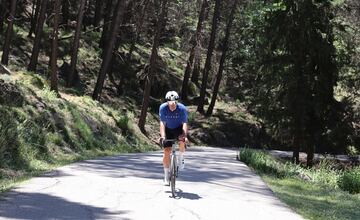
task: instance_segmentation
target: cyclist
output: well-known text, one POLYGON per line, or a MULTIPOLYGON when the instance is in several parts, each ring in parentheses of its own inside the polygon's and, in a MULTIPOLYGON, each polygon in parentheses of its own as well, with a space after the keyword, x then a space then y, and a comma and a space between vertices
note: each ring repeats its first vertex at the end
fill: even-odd
POLYGON ((183 104, 178 102, 179 96, 177 92, 173 91, 168 91, 165 96, 166 102, 161 105, 159 109, 160 123, 160 143, 164 148, 163 160, 164 174, 164 181, 165 185, 169 185, 169 173, 170 161, 171 147, 173 143, 170 141, 163 141, 166 139, 179 139, 179 153, 180 169, 184 169, 185 164, 184 159, 185 148, 185 144, 188 140, 187 137, 188 130, 187 125, 187 121, 188 117, 186 108, 183 104))

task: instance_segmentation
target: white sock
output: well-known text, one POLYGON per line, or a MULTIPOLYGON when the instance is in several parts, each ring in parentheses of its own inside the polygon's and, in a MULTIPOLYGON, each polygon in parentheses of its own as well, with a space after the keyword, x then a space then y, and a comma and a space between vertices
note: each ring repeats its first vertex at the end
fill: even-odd
POLYGON ((184 155, 185 153, 184 152, 180 152, 179 155, 179 160, 181 164, 184 159, 184 155))
POLYGON ((168 179, 169 175, 169 168, 164 168, 164 178, 167 179, 168 179))

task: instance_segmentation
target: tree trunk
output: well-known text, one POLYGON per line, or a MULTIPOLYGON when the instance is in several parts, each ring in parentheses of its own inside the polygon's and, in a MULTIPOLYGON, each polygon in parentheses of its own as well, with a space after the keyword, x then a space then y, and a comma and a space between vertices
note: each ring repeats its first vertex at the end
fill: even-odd
POLYGON ((304 130, 305 124, 305 101, 304 92, 305 94, 304 83, 304 78, 302 69, 305 65, 304 62, 305 58, 303 54, 304 54, 302 48, 298 48, 296 51, 296 59, 294 63, 294 75, 296 83, 295 92, 293 97, 289 97, 291 104, 292 102, 291 108, 291 112, 293 113, 292 117, 294 122, 294 129, 292 133, 294 141, 293 157, 293 161, 297 164, 299 163, 299 154, 301 145, 305 145, 305 134, 304 130))
POLYGON ((8 1, 4 0, 0 0, 0 33, 4 32, 3 31, 3 23, 6 16, 6 2, 8 1))
POLYGON ((85 5, 85 9, 83 21, 83 25, 82 25, 84 33, 87 29, 87 27, 93 24, 93 19, 91 19, 92 9, 91 7, 92 3, 91 5, 92 0, 86 0, 85 5))
POLYGON ((83 18, 85 3, 86 0, 81 0, 80 3, 77 20, 77 22, 75 34, 72 49, 71 60, 69 73, 67 81, 67 85, 68 87, 72 86, 74 82, 73 83, 74 77, 74 73, 76 68, 78 53, 79 44, 81 32, 81 27, 83 18))
POLYGON ((322 124, 321 122, 321 118, 319 121, 319 117, 316 114, 315 109, 313 109, 307 112, 309 119, 306 124, 307 143, 306 146, 307 160, 307 164, 308 168, 313 166, 315 149, 316 144, 317 144, 322 132, 321 131, 322 124))
POLYGON ((36 25, 35 38, 33 47, 30 62, 28 66, 28 70, 31 71, 35 71, 36 69, 40 47, 41 36, 43 31, 43 27, 45 19, 46 11, 47 4, 48 0, 41 0, 41 4, 40 13, 38 21, 38 24, 36 25))
POLYGON ((144 0, 143 5, 142 4, 140 15, 139 22, 136 23, 136 36, 134 40, 132 42, 129 50, 129 54, 127 56, 127 60, 130 60, 133 52, 135 48, 135 44, 139 41, 140 37, 140 35, 144 20, 145 16, 146 9, 149 2, 149 0, 144 0))
POLYGON ((308 167, 312 167, 313 166, 314 154, 315 146, 314 148, 314 143, 309 143, 307 146, 307 165, 308 167))
POLYGON ((197 109, 197 111, 203 114, 204 112, 204 105, 207 85, 208 75, 211 68, 211 61, 212 55, 215 45, 216 32, 217 30, 218 22, 220 14, 220 8, 221 0, 216 0, 215 3, 214 13, 213 17, 211 34, 207 53, 207 56, 203 72, 203 75, 201 88, 199 101, 197 109))
POLYGON ((100 23, 102 16, 102 10, 103 0, 96 0, 95 5, 95 13, 93 23, 94 27, 98 27, 100 24, 100 23))
POLYGON ((197 27, 194 38, 193 45, 190 52, 189 58, 187 62, 187 64, 184 75, 183 84, 182 82, 181 96, 182 100, 187 100, 188 92, 188 85, 190 77, 193 67, 193 63, 196 51, 200 43, 200 38, 204 19, 206 8, 207 10, 208 4, 208 0, 203 0, 199 15, 197 27))
POLYGON ((124 12, 124 17, 122 23, 122 24, 126 25, 124 24, 129 24, 131 21, 135 13, 135 11, 133 11, 134 5, 138 1, 134 0, 131 0, 133 1, 128 1, 128 5, 127 3, 126 8, 124 12))
MULTIPOLYGON (((201 38, 201 34, 199 40, 197 43, 198 43, 196 49, 194 60, 194 64, 193 71, 191 75, 191 80, 199 89, 200 87, 199 80, 201 69, 201 43, 202 39, 201 38)), ((209 16, 209 11, 211 10, 206 10, 205 13, 204 17, 204 21, 206 21, 207 20, 209 16)))
POLYGON ((207 112, 206 114, 207 116, 211 116, 215 105, 216 100, 220 85, 224 68, 224 65, 228 48, 228 43, 230 35, 230 31, 232 26, 232 22, 233 22, 238 0, 234 0, 228 22, 226 27, 225 36, 222 46, 222 55, 220 61, 218 72, 217 77, 216 75, 216 80, 213 91, 213 95, 207 112))
POLYGON ((35 1, 32 3, 32 8, 30 16, 30 23, 33 23, 35 13, 37 2, 37 0, 33 0, 35 1))
POLYGON ((58 73, 57 60, 58 40, 58 29, 60 10, 61 5, 60 1, 62 0, 55 0, 54 5, 54 14, 55 12, 54 19, 54 23, 52 39, 51 58, 51 83, 50 90, 55 92, 58 93, 58 73))
POLYGON ((104 50, 105 42, 107 42, 107 36, 110 28, 110 24, 109 24, 111 20, 112 10, 112 0, 107 0, 105 10, 106 13, 104 13, 104 20, 103 29, 99 44, 100 48, 102 48, 104 53, 104 50))
POLYGON ((300 134, 296 134, 293 140, 294 140, 293 143, 293 153, 292 162, 296 164, 299 164, 299 160, 300 144, 300 139, 301 139, 299 135, 300 134))
POLYGON ((61 9, 62 13, 62 24, 67 24, 69 19, 69 16, 70 4, 69 0, 62 0, 62 5, 61 9))
MULTIPOLYGON (((120 82, 121 83, 117 84, 114 77, 115 68, 116 58, 117 53, 122 41, 121 42, 121 37, 117 37, 114 47, 113 51, 113 55, 110 63, 109 72, 108 70, 109 76, 109 80, 114 84, 118 91, 118 92, 119 96, 121 93, 119 91, 121 90, 122 84, 121 82, 123 78, 123 75, 120 76, 120 82)), ((122 15, 122 19, 123 18, 126 16, 122 15)), ((119 31, 120 33, 122 32, 120 31, 119 31)))
POLYGON ((10 50, 10 46, 13 32, 13 26, 16 9, 16 0, 12 0, 11 5, 9 16, 7 20, 8 20, 8 24, 7 29, 5 41, 3 48, 3 51, 1 63, 5 65, 8 65, 8 59, 10 50))
POLYGON ((191 81, 194 83, 200 88, 199 83, 199 78, 201 70, 201 58, 200 43, 197 48, 196 47, 194 62, 193 72, 192 74, 191 81))
POLYGON ((36 5, 35 10, 34 16, 32 16, 31 20, 31 24, 30 29, 28 35, 28 37, 31 37, 35 30, 39 14, 41 2, 41 0, 36 0, 36 3, 33 4, 36 5))
POLYGON ((122 15, 121 11, 124 10, 124 6, 125 0, 118 0, 111 25, 111 29, 110 38, 108 41, 103 58, 103 61, 100 70, 95 88, 93 94, 92 98, 95 100, 98 100, 101 94, 106 74, 110 65, 110 60, 111 62, 115 42, 117 38, 119 28, 121 21, 122 15))
POLYGON ((157 60, 158 53, 157 53, 160 42, 161 31, 165 22, 166 14, 167 0, 162 0, 161 11, 160 13, 156 13, 159 15, 157 19, 158 20, 155 34, 153 42, 148 71, 146 78, 144 92, 142 103, 141 113, 139 119, 138 125, 140 129, 143 133, 146 133, 145 128, 146 117, 147 115, 147 111, 149 103, 150 94, 152 83, 153 76, 156 64, 156 58, 157 60))

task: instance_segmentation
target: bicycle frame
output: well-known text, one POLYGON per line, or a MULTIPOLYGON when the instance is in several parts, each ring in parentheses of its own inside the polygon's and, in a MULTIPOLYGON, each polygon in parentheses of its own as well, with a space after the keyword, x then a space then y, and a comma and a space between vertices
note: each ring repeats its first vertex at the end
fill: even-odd
POLYGON ((173 198, 174 197, 176 196, 175 183, 176 185, 176 179, 178 175, 179 168, 178 166, 176 150, 178 145, 178 140, 176 139, 167 139, 163 141, 169 141, 173 142, 170 157, 170 176, 169 174, 170 180, 170 185, 173 198))

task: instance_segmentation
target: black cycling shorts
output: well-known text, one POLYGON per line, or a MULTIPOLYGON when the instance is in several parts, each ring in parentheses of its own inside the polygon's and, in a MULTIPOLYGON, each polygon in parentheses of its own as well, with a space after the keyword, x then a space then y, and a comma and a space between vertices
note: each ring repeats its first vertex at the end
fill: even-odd
MULTIPOLYGON (((178 139, 181 134, 182 136, 183 132, 182 126, 179 126, 179 127, 172 129, 165 127, 165 131, 166 139, 178 139)), ((164 148, 167 147, 171 147, 173 143, 173 141, 165 141, 164 144, 164 148)))

